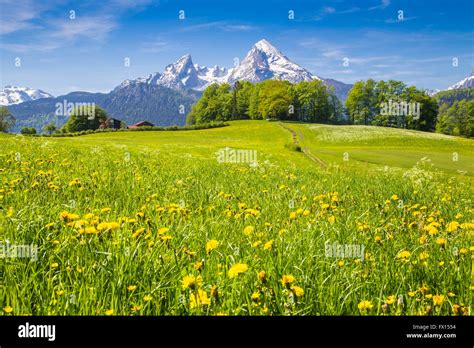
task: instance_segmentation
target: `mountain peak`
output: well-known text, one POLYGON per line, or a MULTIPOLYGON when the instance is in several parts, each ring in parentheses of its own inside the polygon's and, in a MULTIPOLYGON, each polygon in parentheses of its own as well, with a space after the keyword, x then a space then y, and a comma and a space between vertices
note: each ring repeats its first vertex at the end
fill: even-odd
POLYGON ((474 69, 467 77, 451 86, 446 90, 460 89, 465 88, 474 87, 474 69))
POLYGON ((27 87, 19 87, 10 85, 6 85, 0 92, 0 105, 8 105, 17 104, 28 101, 44 98, 49 98, 53 97, 52 95, 43 91, 38 89, 34 89, 27 87))
POLYGON ((265 39, 261 39, 261 40, 254 44, 254 47, 262 51, 277 54, 281 54, 276 47, 275 47, 269 42, 265 39))

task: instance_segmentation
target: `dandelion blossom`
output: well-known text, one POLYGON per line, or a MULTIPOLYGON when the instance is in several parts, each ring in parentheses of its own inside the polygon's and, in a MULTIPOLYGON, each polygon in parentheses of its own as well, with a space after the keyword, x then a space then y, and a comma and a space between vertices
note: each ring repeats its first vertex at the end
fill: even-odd
POLYGON ((369 310, 373 308, 373 304, 370 301, 366 300, 362 300, 358 305, 358 309, 361 311, 365 311, 369 310))
POLYGON ((201 285, 202 283, 202 277, 200 276, 194 277, 196 276, 184 276, 182 280, 182 287, 183 289, 187 289, 188 288, 193 289, 196 287, 201 285))
POLYGON ((445 296, 443 295, 435 295, 432 297, 433 303, 436 306, 441 306, 444 302, 444 300, 445 296))
POLYGON ((286 286, 294 282, 295 281, 295 277, 294 276, 290 274, 291 275, 283 275, 281 281, 282 285, 285 286, 286 286))
POLYGON ((302 297, 304 294, 304 289, 298 286, 294 285, 295 286, 291 286, 291 289, 294 295, 298 297, 302 297))
POLYGON ((215 249, 219 246, 219 242, 216 240, 209 240, 206 244, 206 253, 210 253, 211 251, 215 249))
POLYGON ((207 294, 204 290, 200 289, 198 289, 196 293, 194 293, 190 294, 190 308, 192 309, 205 305, 210 305, 210 300, 207 295, 207 294))
POLYGON ((248 270, 248 266, 245 264, 241 263, 237 263, 230 268, 228 272, 228 277, 232 279, 233 278, 237 277, 240 274, 244 273, 248 270))

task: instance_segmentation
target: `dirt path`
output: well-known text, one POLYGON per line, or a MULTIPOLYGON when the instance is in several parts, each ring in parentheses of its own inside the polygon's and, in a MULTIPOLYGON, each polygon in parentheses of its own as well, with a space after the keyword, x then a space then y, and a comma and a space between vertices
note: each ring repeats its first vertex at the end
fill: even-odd
POLYGON ((299 137, 303 142, 304 138, 304 137, 301 131, 300 130, 298 135, 296 131, 288 127, 281 122, 277 123, 284 129, 290 132, 292 136, 293 142, 296 145, 300 145, 303 153, 304 155, 314 162, 318 164, 323 168, 327 168, 327 164, 323 161, 311 153, 311 151, 306 147, 301 146, 301 144, 299 140, 299 137))

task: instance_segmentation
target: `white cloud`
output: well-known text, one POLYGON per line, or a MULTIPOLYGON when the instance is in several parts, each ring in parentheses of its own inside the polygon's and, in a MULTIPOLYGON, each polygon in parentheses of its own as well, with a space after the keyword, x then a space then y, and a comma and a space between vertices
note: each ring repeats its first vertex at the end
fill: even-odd
POLYGON ((182 32, 193 31, 213 29, 218 29, 226 31, 234 32, 245 31, 255 30, 257 27, 245 24, 240 24, 223 21, 215 21, 206 23, 196 24, 185 26, 181 29, 182 32))
POLYGON ((48 34, 52 37, 69 40, 73 40, 80 36, 89 38, 95 40, 103 40, 111 31, 117 27, 115 19, 109 16, 88 16, 84 17, 76 17, 76 19, 68 19, 59 21, 51 22, 53 29, 52 33, 48 34))
POLYGON ((390 5, 391 1, 392 0, 382 0, 380 4, 376 6, 371 7, 367 10, 369 10, 384 9, 390 5))

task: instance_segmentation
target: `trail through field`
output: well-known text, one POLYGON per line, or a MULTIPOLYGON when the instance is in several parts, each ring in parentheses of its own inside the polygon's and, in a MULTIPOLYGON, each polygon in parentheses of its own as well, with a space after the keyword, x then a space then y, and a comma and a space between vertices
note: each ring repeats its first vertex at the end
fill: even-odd
MULTIPOLYGON (((304 141, 304 137, 301 131, 298 132, 299 134, 296 133, 296 131, 284 125, 280 122, 279 121, 279 125, 284 129, 288 131, 292 134, 293 142, 295 145, 299 145, 304 141), (298 138, 298 137, 301 139, 301 143, 300 142, 298 138)), ((323 161, 311 153, 310 149, 306 147, 302 146, 301 148, 304 155, 314 162, 318 164, 323 168, 327 168, 327 164, 323 161)))

